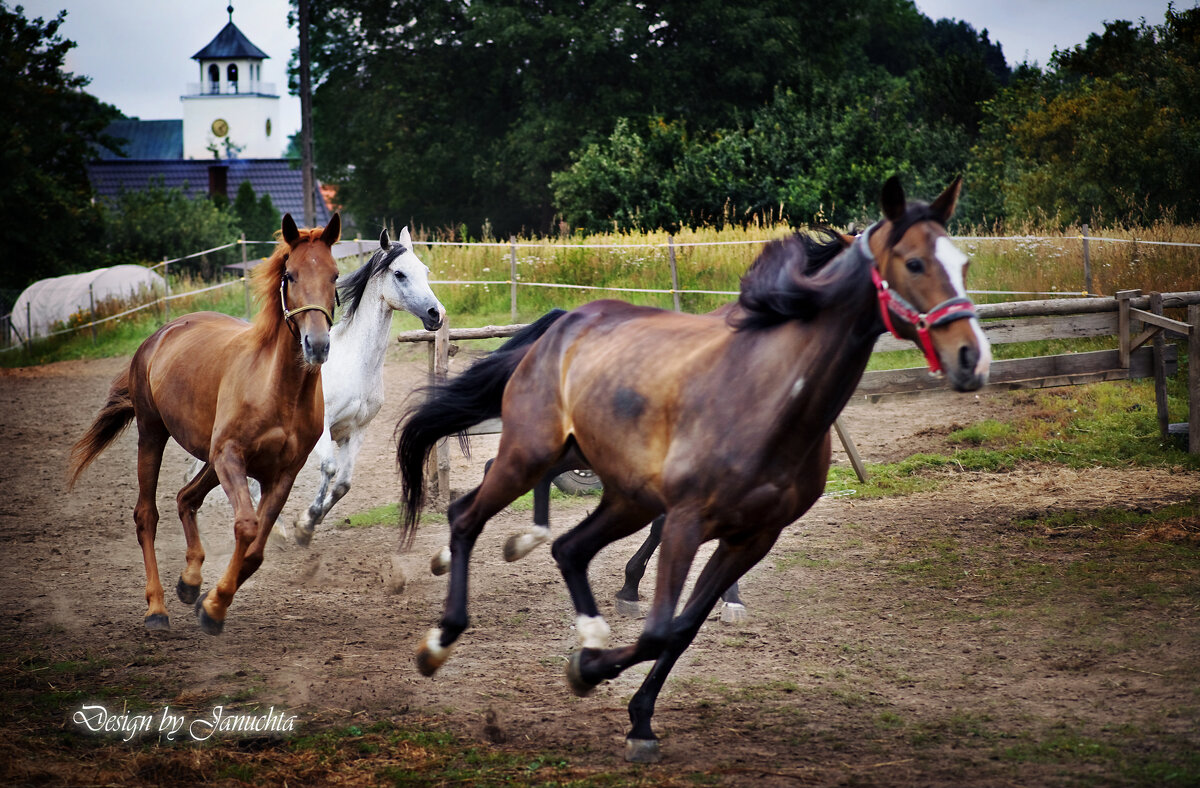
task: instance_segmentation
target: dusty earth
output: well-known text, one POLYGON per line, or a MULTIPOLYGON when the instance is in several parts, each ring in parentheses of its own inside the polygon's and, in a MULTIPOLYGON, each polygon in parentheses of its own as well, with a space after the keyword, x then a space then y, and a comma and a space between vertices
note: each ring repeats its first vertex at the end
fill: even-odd
MULTIPOLYGON (((6 449, 0 464, 0 616, 5 690, 21 711, 3 710, 0 779, 11 783, 94 783, 77 735, 60 757, 38 747, 63 733, 83 731, 72 715, 91 699, 110 708, 175 706, 205 716, 213 706, 286 709, 303 733, 382 720, 418 720, 484 749, 552 754, 571 763, 573 780, 601 774, 605 783, 962 785, 1115 784, 1197 780, 1200 635, 1195 563, 1146 568, 1168 591, 1123 587, 1131 574, 1105 570, 1126 559, 1079 534, 1020 523, 1021 519, 1111 507, 1150 511, 1200 494, 1199 475, 1178 470, 1025 468, 1001 474, 946 473, 935 490, 892 499, 825 498, 785 533, 773 551, 741 584, 751 619, 737 627, 710 620, 677 666, 659 700, 654 726, 663 740, 664 761, 648 768, 622 762, 627 700, 646 672, 643 665, 581 700, 567 692, 562 670, 576 643, 570 603, 546 547, 514 565, 500 560, 502 540, 529 519, 526 511, 509 511, 494 519, 480 540, 472 570, 472 624, 453 657, 433 680, 420 677, 413 665, 413 648, 439 616, 446 580, 428 575, 427 560, 445 541, 444 524, 423 525, 413 552, 399 557, 408 583, 398 594, 388 588, 398 541, 395 524, 350 528, 344 518, 397 500, 392 432, 406 393, 423 380, 424 361, 412 350, 396 349, 387 362, 388 402, 368 438, 350 492, 305 549, 276 538, 262 568, 238 594, 221 637, 203 635, 186 607, 167 591, 173 629, 155 634, 142 629, 144 573, 130 513, 136 498, 134 430, 124 434, 68 492, 63 479, 69 448, 93 417, 122 358, 0 372, 0 426, 6 449), (91 666, 81 690, 53 695, 62 664, 91 666), (1096 582, 1072 583, 1090 566, 1096 582)), ((917 451, 945 451, 949 429, 1019 411, 1026 395, 998 392, 852 404, 844 416, 867 461, 892 461, 917 451)), ((173 588, 185 551, 173 501, 188 460, 173 443, 164 462, 158 552, 165 587, 173 588)), ((604 550, 592 567, 593 582, 618 644, 633 640, 641 624, 610 609, 636 537, 604 550)), ((201 511, 206 590, 225 566, 232 542, 229 509, 218 489, 201 511)), ((471 460, 454 453, 453 487, 465 490, 477 483, 495 437, 477 439, 471 460)), ((109 736, 108 749, 175 759, 197 745, 149 738, 127 744, 109 736)), ((594 499, 556 500, 552 527, 559 533, 581 518, 594 499)), ((297 484, 284 517, 287 524, 311 498, 316 476, 310 468, 297 484)), ((130 767, 125 784, 147 781, 130 767)))

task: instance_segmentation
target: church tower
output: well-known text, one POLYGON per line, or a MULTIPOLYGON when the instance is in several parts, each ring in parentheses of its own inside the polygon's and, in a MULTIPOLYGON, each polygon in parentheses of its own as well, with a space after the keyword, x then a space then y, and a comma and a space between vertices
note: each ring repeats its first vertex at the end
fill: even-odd
POLYGON ((199 65, 200 82, 188 84, 188 94, 181 96, 183 108, 183 155, 185 159, 278 158, 282 156, 287 143, 278 129, 279 98, 274 84, 261 82, 261 62, 269 56, 249 41, 233 22, 233 8, 231 4, 227 9, 229 21, 214 39, 192 57, 199 65))

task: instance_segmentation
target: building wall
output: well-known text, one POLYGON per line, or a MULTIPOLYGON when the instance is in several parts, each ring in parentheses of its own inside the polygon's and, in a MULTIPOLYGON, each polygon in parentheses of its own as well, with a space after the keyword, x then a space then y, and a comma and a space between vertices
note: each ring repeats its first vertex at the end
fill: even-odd
POLYGON ((288 144, 278 122, 278 96, 273 94, 273 87, 253 80, 251 75, 257 73, 257 65, 251 61, 212 61, 220 67, 221 79, 216 93, 207 79, 208 62, 201 64, 202 81, 189 87, 189 94, 181 97, 183 112, 183 157, 189 159, 212 159, 214 154, 208 149, 211 144, 217 145, 221 159, 226 157, 225 138, 242 149, 234 154, 241 158, 280 158, 284 153, 288 144), (239 74, 238 93, 231 93, 225 79, 229 62, 237 63, 239 74), (227 135, 219 136, 213 131, 213 122, 219 119, 224 120, 228 127, 227 135))

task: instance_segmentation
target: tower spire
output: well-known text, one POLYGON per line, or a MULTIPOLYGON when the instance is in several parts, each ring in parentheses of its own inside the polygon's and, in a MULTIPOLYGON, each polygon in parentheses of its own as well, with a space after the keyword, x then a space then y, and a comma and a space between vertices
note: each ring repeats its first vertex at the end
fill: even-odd
POLYGON ((233 6, 231 2, 227 7, 227 11, 229 15, 229 22, 232 23, 233 6))

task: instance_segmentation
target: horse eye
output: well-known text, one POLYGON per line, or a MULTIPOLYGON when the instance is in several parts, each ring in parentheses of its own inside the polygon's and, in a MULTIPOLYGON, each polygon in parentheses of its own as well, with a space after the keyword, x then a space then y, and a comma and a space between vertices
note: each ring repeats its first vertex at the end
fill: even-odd
POLYGON ((917 258, 913 258, 906 261, 906 267, 908 271, 914 274, 921 274, 924 270, 924 265, 923 261, 917 258))
POLYGON ((295 283, 296 279, 292 272, 286 271, 284 276, 286 280, 290 283, 295 283))
POLYGON ((398 270, 394 272, 396 279, 401 280, 406 279, 406 274, 402 271, 398 270))

